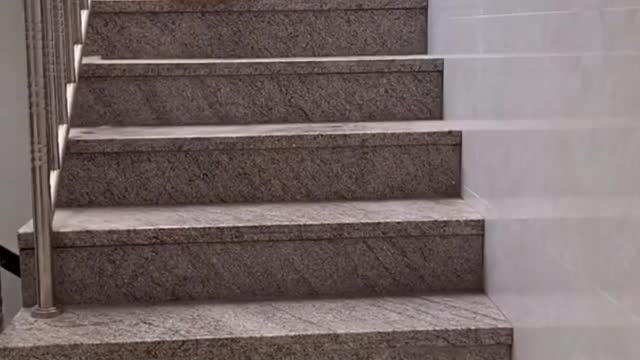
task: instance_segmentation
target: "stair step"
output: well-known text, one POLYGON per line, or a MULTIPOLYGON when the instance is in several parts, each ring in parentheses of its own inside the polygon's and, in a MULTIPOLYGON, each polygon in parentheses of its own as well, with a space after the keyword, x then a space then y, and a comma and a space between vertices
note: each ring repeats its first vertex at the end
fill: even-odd
POLYGON ((62 207, 160 205, 254 202, 353 200, 454 197, 460 195, 460 132, 448 130, 446 122, 415 121, 410 122, 254 125, 235 126, 123 127, 75 128, 71 130, 58 199, 62 207))
POLYGON ((268 301, 244 303, 227 303, 167 304, 152 306, 96 307, 66 307, 63 316, 49 320, 34 320, 24 309, 0 337, 0 358, 10 360, 82 360, 86 359, 105 360, 135 359, 140 360, 188 359, 195 360, 224 359, 266 360, 270 359, 311 360, 399 359, 408 360, 509 360, 513 334, 512 327, 486 296, 470 294, 457 295, 309 300, 268 301))
POLYGON ((443 61, 425 56, 378 56, 372 57, 294 58, 282 59, 192 60, 108 60, 85 58, 74 107, 75 126, 118 125, 122 126, 145 125, 225 124, 383 121, 441 119, 443 61))
POLYGON ((360 0, 348 1, 326 0, 303 1, 269 0, 236 1, 168 0, 159 1, 123 0, 113 1, 93 0, 85 54, 113 58, 249 58, 307 56, 392 55, 423 54, 427 52, 427 0, 360 0))
MULTIPOLYGON (((281 298, 286 297, 387 295, 439 291, 476 291, 482 289, 483 219, 462 199, 349 202, 253 204, 232 204, 211 206, 90 208, 58 209, 54 223, 54 259, 56 279, 56 297, 62 304, 115 304, 185 300, 281 298)), ((23 294, 24 306, 32 306, 35 300, 33 264, 34 258, 32 231, 27 225, 20 236, 23 294)))

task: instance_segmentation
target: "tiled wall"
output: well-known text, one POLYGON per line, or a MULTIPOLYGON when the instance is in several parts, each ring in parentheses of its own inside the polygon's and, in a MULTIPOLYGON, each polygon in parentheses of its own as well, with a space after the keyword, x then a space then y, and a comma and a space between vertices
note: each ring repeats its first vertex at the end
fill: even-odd
POLYGON ((484 209, 488 217, 486 243, 486 276, 488 293, 513 322, 516 328, 515 360, 634 360, 640 357, 640 0, 430 0, 430 53, 445 55, 445 116, 447 120, 469 120, 473 128, 463 134, 463 172, 465 197, 484 209))
MULTIPOLYGON (((16 231, 30 218, 31 201, 30 197, 28 111, 26 52, 22 0, 0 0, 0 244, 17 253, 16 231)), ((20 280, 4 270, 0 270, 5 322, 9 321, 18 310, 21 304, 20 293, 20 280)))

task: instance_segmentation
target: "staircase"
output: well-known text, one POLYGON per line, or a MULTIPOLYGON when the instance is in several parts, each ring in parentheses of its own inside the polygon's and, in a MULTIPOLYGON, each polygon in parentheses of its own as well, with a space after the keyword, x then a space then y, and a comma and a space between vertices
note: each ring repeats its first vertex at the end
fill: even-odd
MULTIPOLYGON (((423 55, 427 48, 427 0, 215 0, 93 0, 82 69, 61 179, 54 228, 55 294, 65 313, 51 320, 34 319, 24 309, 0 336, 0 359, 41 360, 306 359, 315 360, 511 360, 512 328, 483 292, 483 220, 460 196, 461 133, 450 128, 442 119, 444 61, 423 55)), ((24 308, 35 306, 34 241, 30 224, 20 231, 24 308)))

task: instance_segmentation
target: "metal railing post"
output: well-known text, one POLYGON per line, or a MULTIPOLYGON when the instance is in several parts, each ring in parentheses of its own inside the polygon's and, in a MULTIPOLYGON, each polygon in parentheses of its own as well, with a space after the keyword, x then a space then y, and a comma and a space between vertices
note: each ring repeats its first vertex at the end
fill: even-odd
POLYGON ((50 148, 51 129, 50 124, 53 120, 48 117, 55 112, 49 110, 54 105, 48 102, 55 97, 51 95, 52 88, 47 78, 47 68, 48 64, 46 47, 50 46, 45 27, 48 22, 43 22, 46 15, 43 11, 50 0, 25 0, 25 20, 26 24, 29 82, 30 123, 33 216, 36 268, 36 279, 37 305, 32 311, 33 316, 39 318, 47 318, 57 316, 60 312, 55 303, 54 296, 54 286, 52 250, 51 240, 53 211, 51 202, 50 179, 50 148))
POLYGON ((66 76, 67 82, 71 83, 76 82, 75 53, 74 39, 72 34, 74 30, 73 18, 74 14, 73 9, 73 4, 72 0, 63 0, 64 20, 65 27, 64 31, 66 47, 65 55, 66 61, 68 65, 66 69, 66 76))
POLYGON ((69 121, 67 107, 67 93, 66 68, 69 64, 66 62, 65 39, 65 32, 64 15, 63 0, 52 0, 54 6, 55 50, 55 56, 57 60, 57 65, 55 75, 56 88, 59 92, 58 109, 58 125, 67 124, 69 121))
POLYGON ((36 306, 32 309, 32 316, 38 318, 51 318, 61 313, 55 302, 53 250, 52 238, 53 218, 55 210, 55 200, 65 148, 68 138, 70 105, 74 96, 78 78, 77 74, 86 30, 86 19, 90 6, 90 0, 24 0, 28 63, 31 161, 32 171, 32 190, 35 255, 36 306))
POLYGON ((74 44, 81 44, 83 40, 82 27, 81 0, 71 0, 72 4, 73 16, 73 30, 72 35, 74 44))
POLYGON ((47 96, 46 104, 48 129, 49 145, 49 152, 50 164, 52 169, 60 169, 60 164, 58 140, 59 108, 59 92, 56 88, 56 76, 57 64, 55 50, 55 43, 54 8, 53 0, 41 0, 41 13, 44 43, 43 55, 45 67, 44 71, 47 96))

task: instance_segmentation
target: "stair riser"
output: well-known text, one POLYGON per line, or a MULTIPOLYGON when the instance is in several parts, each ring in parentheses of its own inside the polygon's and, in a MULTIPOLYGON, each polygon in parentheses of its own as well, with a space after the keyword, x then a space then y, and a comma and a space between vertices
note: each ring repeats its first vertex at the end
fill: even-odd
POLYGON ((413 198, 442 198, 460 196, 460 145, 416 145, 412 146, 391 146, 233 150, 225 151, 89 153, 70 153, 66 155, 59 194, 59 205, 63 207, 86 206, 160 205, 247 202, 270 202, 348 200, 371 200, 413 198))
POLYGON ((442 71, 426 71, 422 72, 394 72, 338 74, 299 74, 224 76, 150 76, 128 77, 84 77, 80 83, 75 104, 75 126, 130 125, 242 124, 255 123, 287 123, 412 120, 442 119, 442 71))
MULTIPOLYGON (((242 300, 265 298, 295 298, 299 297, 409 294, 436 291, 473 291, 482 289, 483 240, 481 235, 453 235, 441 236, 351 239, 234 243, 206 243, 171 245, 59 248, 54 251, 57 300, 64 304, 121 304, 125 303, 215 299, 242 300)), ((23 250, 21 254, 23 266, 23 295, 25 306, 34 305, 33 270, 33 250, 23 250)))
POLYGON ((93 13, 89 25, 87 43, 84 54, 116 59, 134 58, 139 59, 164 58, 243 58, 378 55, 394 55, 425 54, 427 50, 427 13, 425 8, 408 9, 387 9, 316 11, 197 12, 93 13))
POLYGON ((377 344, 368 349, 346 350, 320 347, 312 341, 301 346, 297 337, 293 340, 249 340, 234 342, 230 346, 231 341, 217 341, 215 345, 203 346, 202 341, 178 341, 169 343, 147 342, 124 348, 120 345, 103 345, 79 349, 19 349, 7 355, 6 360, 82 360, 87 359, 114 360, 131 359, 142 360, 175 359, 206 360, 216 359, 235 360, 351 360, 471 360, 511 360, 511 345, 475 346, 448 346, 420 347, 411 346, 393 347, 395 346, 383 347, 377 344))

